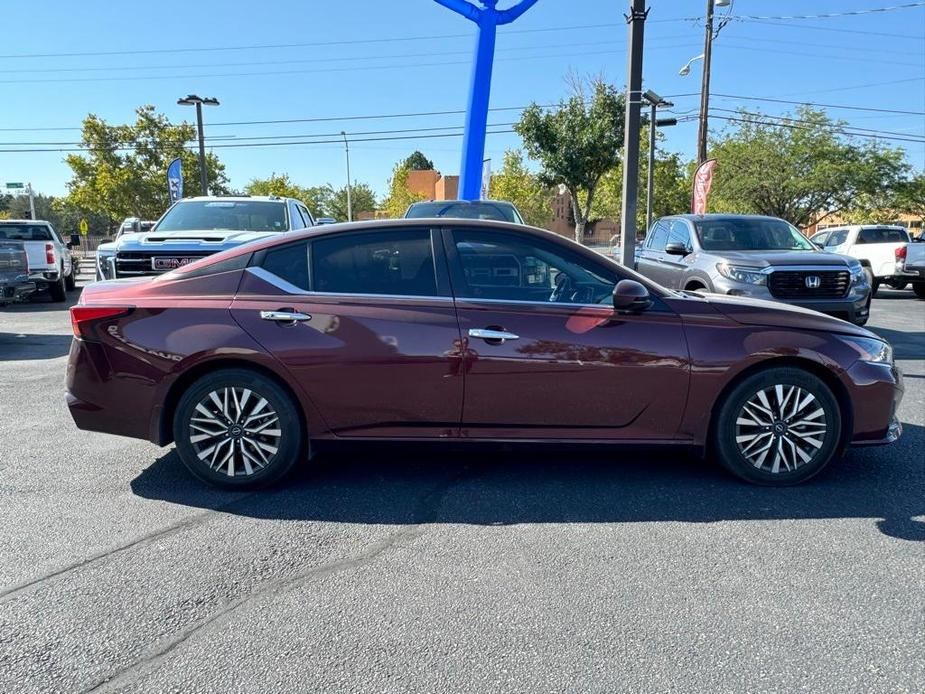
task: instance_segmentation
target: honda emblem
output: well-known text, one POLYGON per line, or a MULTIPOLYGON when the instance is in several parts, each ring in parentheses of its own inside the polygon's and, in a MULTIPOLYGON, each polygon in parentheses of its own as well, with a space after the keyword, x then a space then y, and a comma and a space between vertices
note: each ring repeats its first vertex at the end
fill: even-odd
POLYGON ((805 286, 810 289, 818 289, 821 285, 821 277, 814 275, 810 275, 805 278, 805 286))

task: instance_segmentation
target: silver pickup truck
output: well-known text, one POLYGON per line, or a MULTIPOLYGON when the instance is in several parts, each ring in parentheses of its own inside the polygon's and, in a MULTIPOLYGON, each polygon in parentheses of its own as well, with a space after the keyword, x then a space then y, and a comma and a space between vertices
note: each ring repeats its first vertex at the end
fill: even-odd
POLYGON ((897 271, 900 277, 909 281, 916 296, 921 299, 925 299, 925 240, 918 241, 909 243, 901 249, 896 251, 897 255, 897 271))

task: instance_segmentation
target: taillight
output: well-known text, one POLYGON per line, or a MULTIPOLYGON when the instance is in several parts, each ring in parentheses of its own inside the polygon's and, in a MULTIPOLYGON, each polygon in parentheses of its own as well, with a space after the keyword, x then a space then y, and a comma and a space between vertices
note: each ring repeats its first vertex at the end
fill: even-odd
POLYGON ((54 250, 54 246, 50 243, 46 243, 45 246, 46 260, 46 264, 51 265, 55 264, 54 250))
POLYGON ((92 337, 90 329, 95 322, 105 319, 128 315, 131 311, 131 307, 101 307, 77 305, 70 308, 72 329, 75 337, 82 338, 92 337))
POLYGON ((896 248, 894 252, 896 261, 904 261, 907 256, 907 248, 905 245, 896 248))

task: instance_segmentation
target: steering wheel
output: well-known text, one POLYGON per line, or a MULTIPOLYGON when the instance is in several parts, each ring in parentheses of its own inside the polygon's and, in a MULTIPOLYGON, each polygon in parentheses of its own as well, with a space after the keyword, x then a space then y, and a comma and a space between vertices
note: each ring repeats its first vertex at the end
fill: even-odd
POLYGON ((572 290, 572 282, 570 277, 563 272, 559 272, 555 281, 556 285, 549 298, 549 302, 556 303, 563 303, 568 301, 567 297, 571 296, 572 290))

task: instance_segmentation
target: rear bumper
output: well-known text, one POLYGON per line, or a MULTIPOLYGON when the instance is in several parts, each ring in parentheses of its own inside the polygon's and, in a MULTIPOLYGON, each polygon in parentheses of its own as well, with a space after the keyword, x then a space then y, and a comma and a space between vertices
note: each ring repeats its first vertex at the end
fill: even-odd
POLYGON ((0 282, 0 301, 7 302, 16 302, 24 299, 36 291, 37 287, 34 281, 18 281, 16 282, 0 282))

